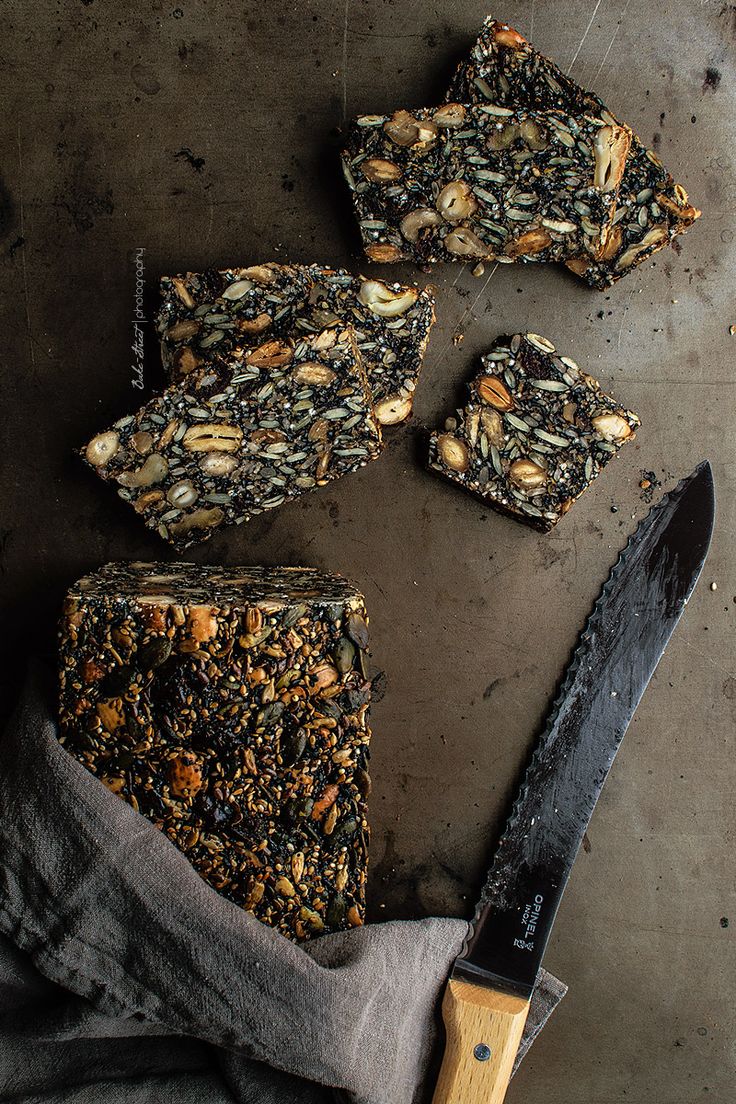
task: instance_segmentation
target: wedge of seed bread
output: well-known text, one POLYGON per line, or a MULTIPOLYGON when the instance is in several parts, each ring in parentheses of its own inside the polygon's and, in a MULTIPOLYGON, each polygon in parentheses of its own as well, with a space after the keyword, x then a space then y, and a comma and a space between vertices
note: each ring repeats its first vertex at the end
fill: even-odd
MULTIPOLYGON (((489 104, 512 108, 559 110, 579 117, 588 114, 617 125, 618 120, 598 96, 582 88, 552 61, 540 53, 517 31, 489 16, 468 58, 456 70, 447 93, 448 101, 489 104)), ((647 148, 636 135, 632 135, 631 147, 626 161, 613 228, 603 255, 595 258, 584 252, 565 261, 569 268, 592 286, 604 290, 690 227, 701 214, 690 202, 686 190, 676 182, 653 150, 647 148)))
POLYGON ((470 384, 468 404, 446 423, 445 429, 431 434, 428 467, 476 495, 493 508, 544 531, 552 528, 614 457, 624 442, 633 438, 640 419, 604 393, 598 381, 581 370, 570 358, 559 355, 551 341, 530 332, 499 339, 482 359, 482 369, 470 384))
POLYGON ((306 568, 226 568, 181 564, 110 564, 77 582, 67 594, 60 626, 60 739, 65 748, 108 787, 164 832, 213 888, 294 940, 362 924, 364 914, 368 837, 367 818, 370 684, 366 676, 367 618, 363 596, 341 577, 306 568))
POLYGON ((520 110, 489 104, 466 106, 455 102, 441 107, 396 112, 391 116, 361 116, 349 128, 343 154, 343 164, 367 255, 375 259, 377 249, 384 260, 412 259, 421 266, 447 259, 464 262, 563 261, 583 255, 593 261, 607 251, 630 140, 627 128, 587 115, 579 117, 561 112, 520 110))
POLYGON ((378 421, 383 425, 393 425, 408 419, 434 316, 435 295, 432 289, 368 279, 346 271, 317 265, 279 265, 274 263, 165 277, 161 281, 162 304, 157 319, 163 361, 171 382, 180 382, 185 376, 220 362, 270 338, 312 336, 330 326, 353 326, 357 347, 366 371, 378 421))
POLYGON ((145 404, 137 413, 119 419, 111 428, 95 436, 81 453, 101 478, 113 484, 148 527, 179 550, 206 539, 225 525, 240 523, 363 466, 382 452, 382 434, 373 408, 373 399, 351 329, 329 329, 297 341, 273 338, 241 354, 241 359, 224 361, 188 376, 145 404))

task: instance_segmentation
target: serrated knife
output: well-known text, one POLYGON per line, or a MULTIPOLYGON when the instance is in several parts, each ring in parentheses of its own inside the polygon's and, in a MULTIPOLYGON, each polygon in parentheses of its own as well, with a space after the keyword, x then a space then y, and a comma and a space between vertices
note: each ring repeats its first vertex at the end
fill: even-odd
POLYGON ((699 577, 711 539, 715 504, 712 472, 707 460, 656 505, 640 524, 616 563, 588 620, 521 785, 498 847, 466 942, 453 967, 442 1002, 447 1044, 432 1104, 500 1104, 505 1097, 538 972, 563 891, 603 785, 631 719, 699 577))

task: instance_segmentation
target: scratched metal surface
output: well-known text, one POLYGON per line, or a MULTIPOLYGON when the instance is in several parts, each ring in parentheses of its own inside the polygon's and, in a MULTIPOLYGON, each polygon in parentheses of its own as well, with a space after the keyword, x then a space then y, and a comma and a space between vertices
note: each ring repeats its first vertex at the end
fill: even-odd
MULTIPOLYGON (((499 2, 496 11, 604 96, 659 151, 705 212, 702 222, 672 250, 601 296, 555 270, 503 268, 476 279, 465 269, 438 271, 439 309, 412 425, 393 434, 382 461, 245 529, 225 533, 193 555, 205 562, 309 563, 341 570, 364 587, 372 611, 375 661, 388 672, 388 692, 375 711, 371 916, 375 919, 443 912, 470 914, 494 834, 580 627, 626 537, 646 509, 638 484, 645 469, 669 487, 707 454, 713 462, 721 512, 707 569, 624 742, 578 860, 550 944, 546 964, 570 982, 571 992, 511 1087, 510 1102, 545 1096, 550 1104, 601 1104, 636 1099, 666 1104, 729 1099, 736 1076, 732 984, 734 974, 733 735, 736 705, 734 530, 734 296, 736 181, 734 82, 735 7, 719 1, 652 5, 624 0, 499 2), (642 415, 641 434, 551 535, 543 537, 495 515, 421 470, 422 429, 447 415, 475 358, 497 333, 527 327, 547 335, 642 415)), ((5 704, 10 702, 26 654, 53 651, 52 623, 66 584, 112 557, 154 558, 168 553, 71 455, 71 447, 139 403, 131 366, 135 249, 144 248, 148 317, 161 272, 272 258, 354 264, 357 245, 333 157, 335 128, 350 114, 433 102, 487 12, 482 0, 426 3, 391 0, 214 5, 198 0, 107 5, 94 0, 3 3, 0 223, 3 420, 0 556, 5 704)), ((144 375, 148 390, 161 381, 149 332, 144 375)))

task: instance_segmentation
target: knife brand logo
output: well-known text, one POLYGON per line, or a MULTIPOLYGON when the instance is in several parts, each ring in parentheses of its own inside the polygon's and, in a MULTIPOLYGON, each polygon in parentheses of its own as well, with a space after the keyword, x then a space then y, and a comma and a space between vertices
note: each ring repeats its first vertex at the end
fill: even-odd
POLYGON ((536 894, 532 902, 525 905, 522 918, 522 925, 524 929, 524 939, 514 939, 514 946, 520 949, 530 951, 534 949, 534 942, 532 938, 536 932, 539 919, 544 898, 542 894, 536 894))

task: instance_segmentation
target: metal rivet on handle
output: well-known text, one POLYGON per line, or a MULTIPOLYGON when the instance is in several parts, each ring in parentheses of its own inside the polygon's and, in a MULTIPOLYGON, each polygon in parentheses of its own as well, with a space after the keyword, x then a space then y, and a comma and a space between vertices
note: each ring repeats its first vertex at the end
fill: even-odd
POLYGON ((484 1062, 489 1060, 491 1056, 491 1049, 485 1043, 480 1043, 475 1046, 473 1053, 475 1058, 479 1061, 484 1062))

